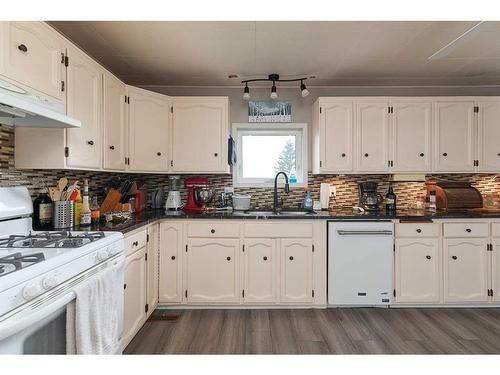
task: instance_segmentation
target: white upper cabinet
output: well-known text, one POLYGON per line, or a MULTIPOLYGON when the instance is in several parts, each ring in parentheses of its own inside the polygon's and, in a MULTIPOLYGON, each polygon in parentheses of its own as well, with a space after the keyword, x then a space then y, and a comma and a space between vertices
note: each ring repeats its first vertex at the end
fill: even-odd
POLYGON ((62 74, 64 66, 64 51, 61 37, 50 27, 42 22, 0 22, 0 69, 0 74, 10 79, 18 82, 49 96, 63 101, 65 96, 62 90, 62 74))
POLYGON ((102 77, 103 71, 99 65, 73 46, 67 46, 67 52, 69 59, 69 65, 67 69, 67 114, 81 121, 82 124, 80 128, 66 129, 68 153, 67 164, 68 167, 101 169, 102 141, 102 77))
POLYGON ((392 130, 391 155, 391 163, 392 171, 397 172, 431 172, 431 142, 432 120, 432 101, 403 101, 393 100, 391 104, 392 130))
POLYGON ((103 93, 104 129, 103 154, 104 162, 103 169, 118 170, 125 170, 126 144, 126 120, 125 85, 107 71, 104 75, 103 93))
POLYGON ((128 86, 129 104, 129 168, 131 171, 160 172, 168 171, 169 119, 170 100, 167 96, 137 88, 128 86))
POLYGON ((313 123, 313 127, 317 127, 315 136, 320 137, 315 141, 319 143, 319 165, 315 166, 316 172, 327 173, 349 172, 353 170, 353 131, 354 127, 353 112, 353 102, 349 100, 337 100, 333 98, 319 99, 319 115, 317 123, 313 123))
POLYGON ((455 100, 436 101, 434 105, 435 129, 434 166, 434 170, 438 172, 470 172, 474 171, 474 101, 463 101, 455 100))
POLYGON ((229 133, 229 102, 227 97, 175 97, 173 102, 172 139, 172 146, 170 163, 172 172, 182 172, 227 173, 229 169, 227 161, 227 140, 229 133))
POLYGON ((482 100, 477 102, 478 112, 478 140, 477 144, 478 154, 478 171, 497 173, 500 171, 500 100, 482 100))
POLYGON ((358 101, 356 104, 356 149, 357 171, 364 172, 384 172, 389 170, 388 144, 389 140, 389 101, 377 101, 373 100, 371 101, 358 101))

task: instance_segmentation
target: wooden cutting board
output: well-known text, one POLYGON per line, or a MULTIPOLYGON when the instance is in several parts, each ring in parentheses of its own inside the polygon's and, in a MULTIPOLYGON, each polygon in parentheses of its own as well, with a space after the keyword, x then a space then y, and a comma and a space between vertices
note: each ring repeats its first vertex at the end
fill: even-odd
POLYGON ((122 195, 119 191, 114 189, 110 189, 105 198, 102 204, 101 203, 100 212, 101 214, 113 211, 115 207, 120 201, 122 197, 122 195))

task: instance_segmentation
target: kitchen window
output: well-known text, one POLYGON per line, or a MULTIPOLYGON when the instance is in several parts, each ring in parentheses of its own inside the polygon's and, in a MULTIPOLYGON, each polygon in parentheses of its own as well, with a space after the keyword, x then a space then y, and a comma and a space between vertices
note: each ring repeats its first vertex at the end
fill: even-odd
MULTIPOLYGON (((233 184, 237 187, 270 187, 274 185, 274 179, 277 172, 282 171, 289 176, 290 188, 307 186, 307 129, 306 124, 274 123, 268 124, 233 124, 233 136, 236 140, 237 162, 233 170, 233 184)), ((283 182, 282 177, 279 182, 283 182)))

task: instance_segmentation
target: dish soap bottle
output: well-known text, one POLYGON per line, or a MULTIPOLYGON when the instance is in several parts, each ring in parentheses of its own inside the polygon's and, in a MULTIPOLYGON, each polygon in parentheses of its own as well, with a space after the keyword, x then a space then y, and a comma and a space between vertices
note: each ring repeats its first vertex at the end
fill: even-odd
POLYGON ((314 206, 314 202, 310 191, 306 190, 306 195, 303 201, 303 207, 305 210, 312 211, 314 206))
POLYGON ((292 167, 290 172, 289 181, 290 184, 294 184, 297 183, 297 179, 296 174, 295 167, 292 167))
POLYGON ((386 212, 393 213, 395 213, 397 208, 396 203, 396 194, 394 193, 392 185, 389 185, 389 189, 387 194, 386 195, 386 212))
POLYGON ((53 201, 49 196, 46 191, 40 193, 38 197, 34 200, 33 205, 33 230, 50 230, 52 226, 53 212, 53 201))

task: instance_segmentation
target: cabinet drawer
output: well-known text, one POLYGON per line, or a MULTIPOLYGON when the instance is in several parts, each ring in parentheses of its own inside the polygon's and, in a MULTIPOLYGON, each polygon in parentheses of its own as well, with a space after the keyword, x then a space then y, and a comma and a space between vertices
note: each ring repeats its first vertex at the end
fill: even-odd
POLYGON ((395 225, 396 231, 396 237, 439 237, 440 231, 440 224, 436 223, 400 223, 395 225))
POLYGON ((492 236, 495 237, 500 237, 500 223, 492 223, 492 236))
POLYGON ((488 223, 444 223, 443 227, 444 233, 444 237, 485 237, 489 236, 489 232, 488 223))
POLYGON ((240 235, 240 226, 238 223, 222 222, 205 222, 201 223, 197 222, 188 224, 188 237, 201 237, 208 238, 212 237, 225 238, 238 238, 240 235))
POLYGON ((125 249, 124 249, 126 257, 127 256, 133 254, 133 253, 139 249, 140 249, 146 245, 147 241, 147 235, 146 230, 141 230, 143 231, 140 231, 125 237, 124 242, 125 249))
POLYGON ((289 237, 298 238, 308 238, 312 237, 313 231, 313 227, 312 223, 268 223, 253 223, 244 225, 244 233, 246 238, 285 238, 289 237))

